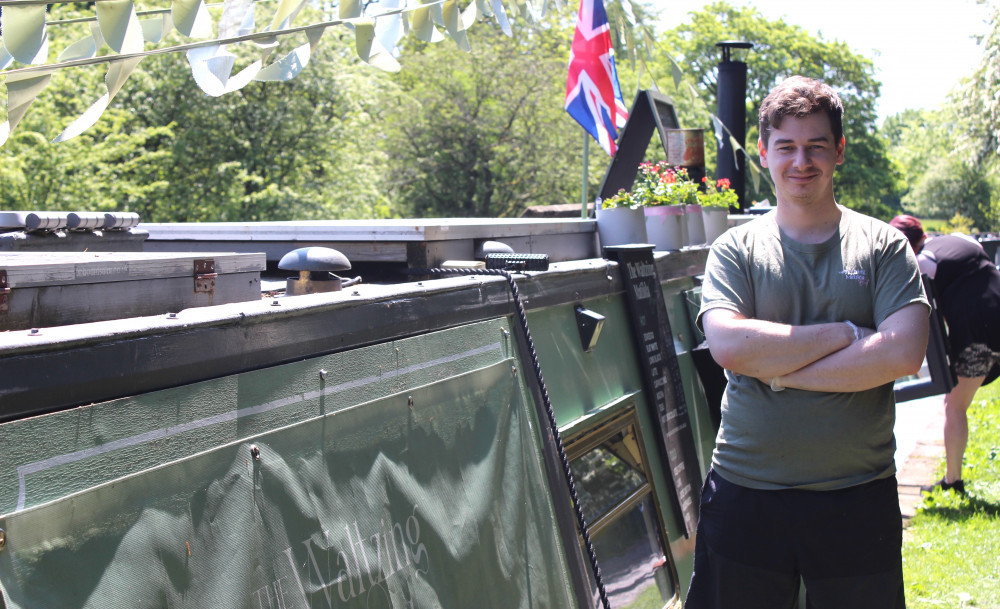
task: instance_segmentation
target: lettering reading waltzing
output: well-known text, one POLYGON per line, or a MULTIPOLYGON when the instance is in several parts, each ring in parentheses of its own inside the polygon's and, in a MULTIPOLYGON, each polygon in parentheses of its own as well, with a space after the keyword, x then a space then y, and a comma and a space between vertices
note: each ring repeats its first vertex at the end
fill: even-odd
POLYGON ((654 277, 656 274, 654 265, 648 262, 630 262, 625 264, 630 279, 634 279, 642 277, 654 277))
POLYGON ((330 609, 376 591, 388 595, 385 587, 394 576, 412 571, 427 572, 430 566, 427 551, 420 539, 420 526, 414 505, 412 514, 403 523, 382 521, 378 530, 367 530, 363 538, 357 520, 344 526, 344 535, 337 545, 331 539, 331 531, 324 529, 322 542, 311 537, 301 542, 308 559, 306 563, 298 565, 291 546, 283 550, 291 569, 290 573, 253 592, 251 596, 251 606, 257 609, 320 609, 312 604, 306 591, 306 581, 310 591, 321 590, 325 598, 325 608, 330 609), (334 587, 341 603, 331 594, 334 587))

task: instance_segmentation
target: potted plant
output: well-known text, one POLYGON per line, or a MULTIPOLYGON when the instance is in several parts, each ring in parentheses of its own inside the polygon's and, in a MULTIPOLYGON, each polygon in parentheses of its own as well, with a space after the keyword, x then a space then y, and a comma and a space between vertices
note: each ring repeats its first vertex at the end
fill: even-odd
POLYGON ((635 243, 647 243, 647 238, 643 211, 641 205, 636 199, 633 194, 622 189, 614 195, 602 201, 598 199, 595 212, 601 246, 621 245, 635 243))
POLYGON ((688 226, 687 215, 689 206, 697 204, 697 185, 690 178, 685 169, 672 167, 666 161, 655 164, 646 162, 641 165, 633 191, 634 196, 642 203, 646 220, 646 231, 649 239, 659 250, 677 250, 688 243, 688 226))
POLYGON ((738 204, 738 195, 731 187, 731 181, 727 178, 723 178, 713 181, 706 177, 703 181, 705 190, 698 193, 697 197, 703 211, 706 242, 711 244, 728 229, 728 216, 730 208, 738 204))

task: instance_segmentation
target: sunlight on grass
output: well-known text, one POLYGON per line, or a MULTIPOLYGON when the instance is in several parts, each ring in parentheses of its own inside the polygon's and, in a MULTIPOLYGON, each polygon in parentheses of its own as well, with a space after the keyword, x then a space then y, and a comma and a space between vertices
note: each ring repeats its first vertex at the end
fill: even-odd
MULTIPOLYGON (((907 606, 911 609, 956 608, 1000 609, 1000 455, 1000 383, 995 383, 978 391, 969 413, 970 437, 963 470, 968 496, 962 497, 949 492, 938 491, 926 498, 905 533, 903 551, 907 606)), ((936 480, 943 473, 943 462, 936 480)))

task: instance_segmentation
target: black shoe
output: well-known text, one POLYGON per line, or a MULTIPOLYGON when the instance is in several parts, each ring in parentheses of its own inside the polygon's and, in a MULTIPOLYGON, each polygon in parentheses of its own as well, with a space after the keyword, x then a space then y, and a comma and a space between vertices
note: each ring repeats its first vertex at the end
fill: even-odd
POLYGON ((939 488, 944 491, 952 491, 961 495, 965 495, 966 493, 963 480, 959 479, 952 483, 946 482, 945 478, 943 478, 932 485, 922 486, 921 488, 921 492, 930 493, 939 488))

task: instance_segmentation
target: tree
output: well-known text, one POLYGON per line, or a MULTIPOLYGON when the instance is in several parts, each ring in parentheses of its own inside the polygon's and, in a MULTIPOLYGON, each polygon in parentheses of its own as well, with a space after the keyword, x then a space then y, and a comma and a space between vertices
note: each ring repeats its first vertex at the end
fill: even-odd
MULTIPOLYGON (((404 72, 394 79, 356 59, 352 32, 345 28, 330 28, 304 71, 288 83, 254 83, 222 97, 207 97, 194 84, 187 63, 177 54, 146 57, 98 124, 78 139, 55 146, 44 144, 48 138, 25 130, 21 147, 9 146, 2 154, 11 160, 0 169, 0 185, 11 183, 8 192, 38 190, 54 182, 62 193, 83 193, 83 197, 60 195, 71 209, 104 208, 138 211, 145 221, 227 221, 375 217, 398 215, 514 215, 527 205, 578 200, 581 131, 561 109, 572 20, 567 12, 539 24, 513 23, 517 38, 506 37, 489 21, 474 28, 473 53, 466 54, 449 41, 431 45, 408 36, 404 72), (93 155, 83 151, 110 137, 131 137, 135 159, 121 152, 93 155), (31 177, 39 173, 52 178, 48 182, 31 177), (98 186, 90 178, 108 175, 98 186)), ((39 99, 29 116, 47 125, 66 125, 100 94, 103 69, 93 68, 80 80, 81 71, 59 71, 56 76, 70 89, 39 99)), ((57 209, 61 206, 50 197, 27 207, 57 209)), ((595 153, 591 165, 601 166, 608 160, 595 153)), ((601 178, 600 167, 591 173, 591 186, 601 178)), ((250 61, 245 54, 235 70, 250 61)))
MULTIPOLYGON (((240 91, 217 97, 207 97, 194 83, 187 62, 178 54, 146 57, 101 119, 81 136, 56 145, 47 142, 102 94, 103 67, 57 71, 0 154, 0 205, 9 209, 58 210, 126 210, 139 212, 144 221, 217 221, 384 217, 392 213, 382 185, 385 169, 376 126, 381 101, 391 86, 384 73, 361 62, 354 51, 354 34, 343 28, 332 28, 312 55, 308 68, 288 83, 252 83, 240 91)), ((76 33, 54 26, 50 30, 60 48, 76 33)), ((304 41, 282 39, 283 46, 304 41)))
POLYGON ((985 231, 992 231, 1000 228, 998 213, 1000 206, 1000 97, 996 94, 1000 87, 1000 5, 993 1, 989 5, 989 31, 980 41, 984 53, 976 70, 949 99, 948 105, 956 117, 956 149, 960 155, 953 165, 963 181, 960 192, 962 196, 956 200, 956 211, 969 217, 975 227, 985 231))
POLYGON ((378 145, 378 131, 373 125, 388 84, 383 73, 358 61, 351 50, 353 35, 340 29, 326 33, 306 69, 293 80, 281 83, 254 82, 236 92, 217 97, 205 96, 192 80, 187 63, 175 56, 147 57, 130 89, 120 94, 122 106, 132 108, 138 125, 172 125, 174 137, 162 144, 168 148, 170 161, 164 165, 160 178, 168 186, 159 198, 146 200, 134 206, 146 220, 199 221, 244 221, 384 217, 391 213, 381 187, 384 160, 378 145))
POLYGON ((937 110, 908 110, 888 118, 883 127, 889 142, 892 156, 898 161, 905 176, 908 189, 902 197, 903 208, 917 216, 943 219, 958 214, 967 219, 979 230, 989 230, 994 224, 990 207, 996 191, 995 181, 988 174, 952 152, 958 148, 962 125, 952 102, 937 110))
POLYGON ((998 209, 1000 205, 1000 178, 997 161, 1000 157, 1000 103, 994 94, 1000 85, 1000 29, 998 8, 995 4, 991 10, 991 32, 983 40, 983 57, 976 71, 957 88, 941 108, 933 111, 907 111, 887 119, 883 127, 891 146, 891 154, 900 162, 909 189, 902 198, 903 207, 916 215, 943 219, 957 217, 974 229, 989 231, 999 229, 998 209))
POLYGON ((928 165, 927 172, 923 178, 917 181, 913 188, 902 201, 908 210, 912 201, 915 214, 924 209, 928 217, 946 218, 958 214, 968 219, 972 227, 982 231, 988 231, 996 226, 991 211, 991 205, 996 189, 995 182, 990 176, 959 160, 945 155, 937 158, 928 165))
MULTIPOLYGON (((134 201, 161 196, 165 184, 155 179, 165 158, 155 144, 173 137, 171 130, 165 126, 140 127, 133 122, 129 113, 118 109, 109 109, 103 119, 84 135, 61 144, 50 144, 51 140, 98 97, 104 73, 92 67, 74 72, 56 71, 44 94, 37 99, 9 140, 0 150, 0 209, 51 211, 110 211, 122 209, 134 201)), ((73 6, 61 5, 52 8, 52 18, 74 18, 81 13, 73 6)), ((53 45, 65 45, 72 33, 63 28, 52 28, 53 45)))
MULTIPOLYGON (((749 67, 747 91, 747 150, 755 156, 759 105, 770 89, 786 77, 797 74, 821 79, 838 91, 845 104, 845 132, 848 161, 839 168, 835 185, 838 201, 850 207, 881 217, 893 215, 902 189, 901 176, 889 158, 885 141, 877 134, 875 105, 880 89, 871 60, 855 53, 843 42, 823 40, 782 21, 769 21, 753 7, 734 7, 724 2, 716 2, 693 14, 690 22, 678 26, 663 36, 664 45, 697 89, 702 101, 693 101, 685 95, 678 96, 678 104, 699 104, 702 110, 700 122, 710 134, 715 132, 704 110, 714 112, 717 89, 716 65, 721 58, 715 42, 727 40, 743 40, 755 44, 746 61, 749 67)), ((668 58, 658 58, 658 74, 670 74, 668 58)), ((771 195, 765 183, 762 195, 771 195)))
MULTIPOLYGON (((565 16, 551 15, 541 24, 515 24, 515 37, 508 37, 490 24, 478 24, 471 53, 459 53, 447 42, 408 49, 402 59, 403 69, 395 78, 401 92, 394 112, 386 115, 389 132, 385 146, 393 168, 392 193, 407 212, 416 216, 441 215, 472 217, 514 216, 530 204, 567 203, 579 199, 581 130, 563 110, 568 49, 573 23, 565 16)), ((595 145, 599 162, 608 160, 595 145)))
POLYGON ((989 31, 980 41, 983 51, 982 58, 972 77, 966 80, 951 100, 964 123, 960 138, 966 146, 970 162, 987 170, 996 170, 1000 154, 1000 96, 996 95, 1000 88, 1000 5, 994 0, 989 3, 989 31))

